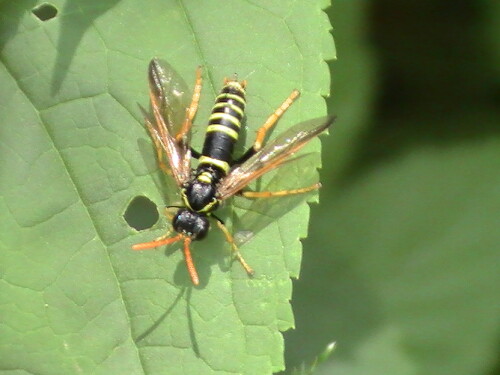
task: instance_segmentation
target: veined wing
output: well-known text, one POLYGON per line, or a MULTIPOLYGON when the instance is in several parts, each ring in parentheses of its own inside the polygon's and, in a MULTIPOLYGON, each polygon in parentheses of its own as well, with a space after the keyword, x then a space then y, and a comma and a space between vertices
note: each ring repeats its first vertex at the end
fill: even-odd
MULTIPOLYGON (((310 199, 315 196, 316 189, 314 192, 303 194, 293 194, 271 199, 235 199, 231 204, 233 227, 233 235, 236 245, 240 247, 253 238, 263 229, 276 222, 287 213, 295 208, 301 203, 310 199)), ((257 185, 264 190, 272 191, 283 190, 287 190, 306 186, 310 186, 317 181, 318 175, 318 171, 310 167, 319 160, 319 155, 313 151, 309 153, 301 152, 286 159, 286 161, 280 165, 279 173, 274 174, 262 184, 257 185), (284 178, 284 176, 289 176, 294 173, 294 178, 284 178), (286 173, 283 169, 287 169, 286 173)))
POLYGON ((182 127, 190 101, 187 86, 183 80, 167 62, 155 58, 150 62, 148 72, 150 92, 151 109, 154 117, 151 119, 146 116, 146 125, 158 151, 158 157, 161 161, 163 157, 161 150, 163 150, 177 185, 181 185, 189 179, 191 171, 190 166, 191 155, 188 134, 180 140, 175 139, 182 127))
POLYGON ((287 159, 291 155, 299 150, 310 140, 328 128, 334 121, 334 116, 314 119, 297 124, 289 129, 267 144, 258 152, 241 165, 231 170, 227 177, 224 178, 218 188, 219 198, 222 200, 226 199, 240 191, 251 182, 269 171, 282 165, 287 159))
POLYGON ((163 60, 155 58, 150 61, 148 71, 148 75, 150 90, 157 99, 162 116, 165 120, 169 132, 173 137, 180 131, 186 115, 186 110, 189 106, 191 98, 187 84, 185 82, 173 68, 170 64, 163 60))

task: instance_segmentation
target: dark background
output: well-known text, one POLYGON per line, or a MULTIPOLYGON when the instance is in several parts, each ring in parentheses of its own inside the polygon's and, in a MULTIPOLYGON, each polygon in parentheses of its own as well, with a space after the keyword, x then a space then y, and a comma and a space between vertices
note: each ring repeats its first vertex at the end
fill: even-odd
POLYGON ((309 237, 305 240, 301 279, 295 283, 293 304, 297 330, 285 333, 288 368, 300 365, 304 359, 311 361, 333 340, 338 345, 331 358, 318 369, 317 374, 468 374, 500 374, 500 363, 498 359, 500 238, 498 234, 500 213, 500 2, 475 0, 402 2, 397 0, 363 1, 336 0, 327 12, 332 22, 338 60, 330 63, 332 78, 331 96, 328 100, 330 112, 339 115, 335 127, 323 141, 322 189, 319 206, 312 206, 309 237))

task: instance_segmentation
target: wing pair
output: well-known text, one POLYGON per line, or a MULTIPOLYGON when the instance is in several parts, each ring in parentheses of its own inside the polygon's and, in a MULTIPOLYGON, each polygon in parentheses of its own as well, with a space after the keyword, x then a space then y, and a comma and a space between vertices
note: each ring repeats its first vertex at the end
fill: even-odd
MULTIPOLYGON (((153 59, 149 66, 149 78, 151 106, 154 117, 154 123, 146 117, 146 124, 157 149, 158 155, 161 163, 164 155, 168 161, 169 168, 178 186, 181 186, 191 178, 191 151, 189 141, 190 132, 182 133, 182 127, 189 112, 190 104, 186 85, 182 79, 169 64, 161 60, 153 59)), ((293 154, 299 150, 310 140, 328 128, 335 121, 333 116, 310 120, 297 124, 289 129, 267 144, 245 162, 232 168, 227 176, 218 184, 218 199, 223 200, 229 198, 240 191, 254 180, 266 173, 282 165, 293 154)))
POLYGON ((150 90, 150 100, 154 121, 150 120, 149 116, 145 113, 145 121, 156 148, 160 166, 164 166, 164 158, 168 160, 169 169, 179 187, 191 178, 191 151, 189 143, 190 132, 185 133, 183 137, 176 139, 180 133, 189 107, 189 98, 187 85, 168 63, 154 58, 150 63, 148 74, 150 90))

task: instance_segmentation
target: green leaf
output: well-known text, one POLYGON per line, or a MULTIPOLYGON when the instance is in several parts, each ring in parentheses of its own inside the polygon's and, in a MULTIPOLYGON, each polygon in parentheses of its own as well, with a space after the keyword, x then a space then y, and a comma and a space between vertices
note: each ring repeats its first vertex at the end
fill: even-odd
MULTIPOLYGON (((132 244, 152 239, 166 232, 166 219, 162 219, 153 230, 139 234, 128 226, 122 215, 136 196, 146 196, 161 208, 164 204, 164 179, 156 169, 153 148, 142 123, 138 104, 148 105, 146 67, 154 55, 168 60, 192 88, 195 66, 204 67, 204 85, 197 123, 204 123, 223 78, 237 72, 239 78, 248 80, 247 146, 253 142, 254 131, 294 88, 301 89, 302 97, 281 120, 277 132, 302 120, 325 115, 324 97, 329 91, 328 67, 324 60, 335 57, 329 23, 318 1, 296 2, 283 7, 282 2, 164 1, 54 1, 32 14, 35 1, 0 2, 0 117, 1 197, 0 368, 11 371, 50 374, 90 373, 101 374, 266 374, 283 369, 283 339, 280 332, 293 326, 290 277, 298 274, 301 247, 298 239, 307 235, 308 206, 304 202, 267 227, 241 249, 257 276, 251 281, 238 264, 228 265, 229 248, 220 232, 213 230, 207 240, 192 246, 202 286, 192 288, 179 248, 138 253, 130 249, 132 244)), ((288 183, 303 180, 290 168, 282 178, 288 183)), ((203 130, 194 134, 194 146, 200 148, 203 130)), ((314 180, 318 157, 308 167, 314 180)), ((317 152, 320 141, 315 141, 307 150, 317 152)), ((224 212, 230 217, 230 206, 224 212)))

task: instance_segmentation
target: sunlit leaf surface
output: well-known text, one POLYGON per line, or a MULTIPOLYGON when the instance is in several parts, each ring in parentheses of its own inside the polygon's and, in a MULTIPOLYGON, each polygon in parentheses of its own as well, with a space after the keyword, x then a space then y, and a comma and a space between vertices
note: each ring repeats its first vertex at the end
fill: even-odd
MULTIPOLYGON (((283 7, 282 1, 240 2, 216 1, 54 1, 34 14, 35 1, 0 2, 0 213, 0 275, 0 367, 22 373, 53 374, 91 373, 96 374, 268 374, 283 368, 283 339, 280 332, 293 326, 290 277, 298 274, 301 251, 299 238, 307 236, 308 205, 303 202, 261 230, 242 250, 257 276, 250 281, 238 264, 229 265, 229 248, 220 232, 214 230, 207 240, 192 246, 202 285, 192 288, 178 247, 140 253, 131 251, 130 246, 166 233, 165 217, 152 230, 139 233, 130 228, 123 217, 129 203, 137 196, 145 196, 157 204, 162 212, 167 182, 156 167, 152 145, 143 126, 138 104, 148 106, 146 66, 154 55, 168 60, 192 88, 195 68, 202 64, 204 71, 204 85, 193 143, 200 148, 206 116, 224 77, 237 73, 239 78, 248 80, 248 111, 245 143, 251 144, 256 129, 295 87, 304 95, 280 123, 277 132, 299 121, 326 115, 324 99, 330 84, 326 60, 335 57, 327 16, 321 10, 325 2, 295 2, 283 7)), ((280 179, 289 187, 315 181, 318 156, 306 168, 310 182, 291 167, 280 179)), ((220 213, 231 224, 233 216, 230 205, 220 213)), ((320 143, 316 140, 308 148, 308 152, 318 152, 320 143)))

